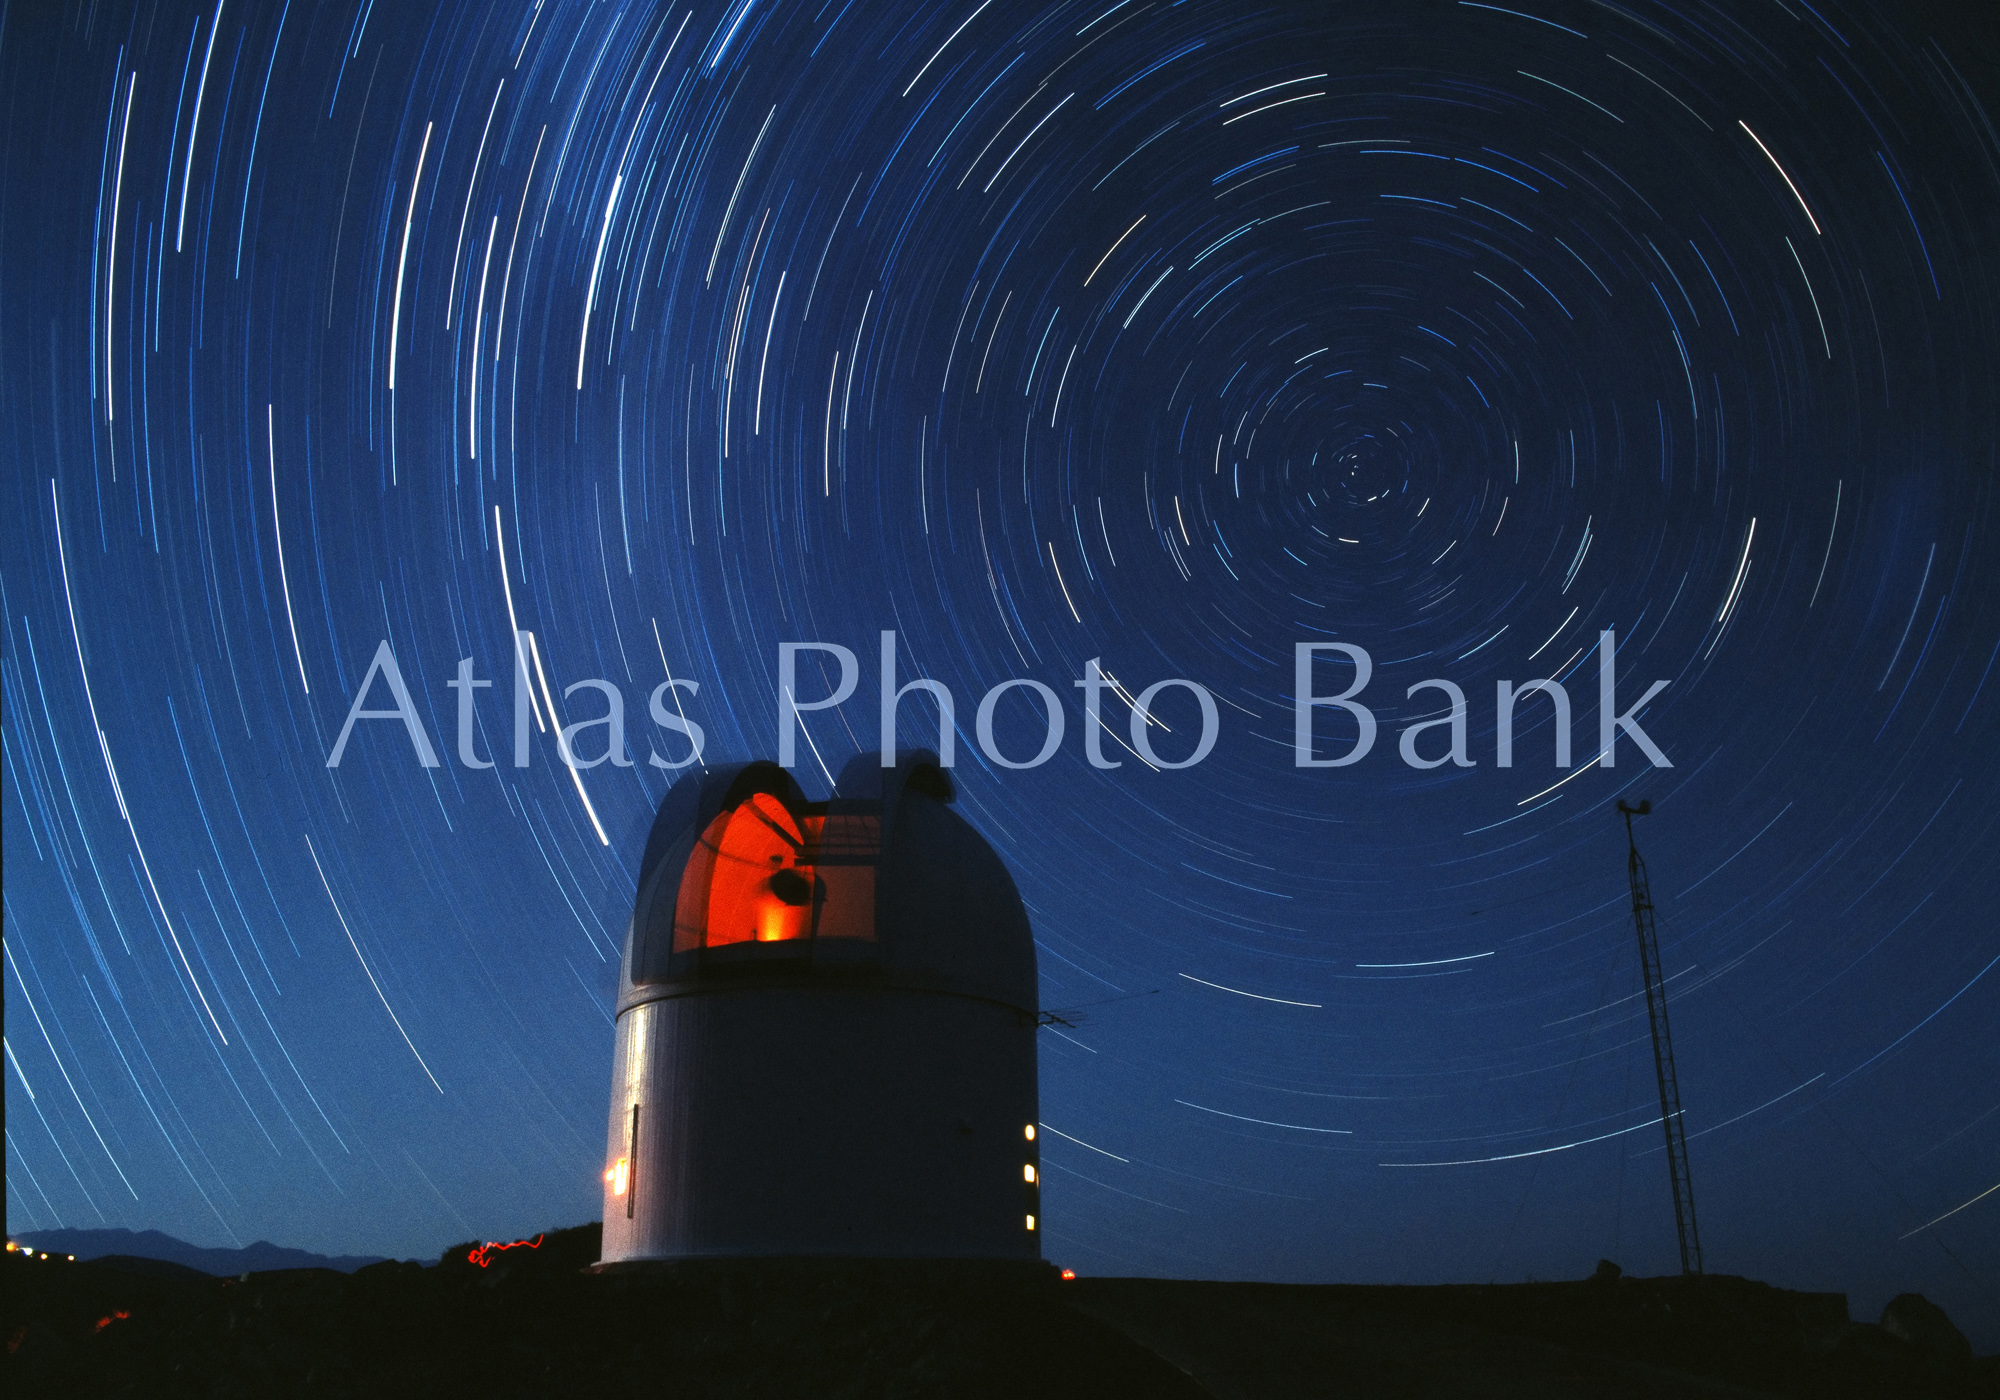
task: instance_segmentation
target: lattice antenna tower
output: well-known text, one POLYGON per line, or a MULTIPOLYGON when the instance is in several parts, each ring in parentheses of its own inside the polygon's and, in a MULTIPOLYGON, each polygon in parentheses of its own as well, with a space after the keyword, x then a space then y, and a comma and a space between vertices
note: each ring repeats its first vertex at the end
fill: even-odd
POLYGON ((1646 867, 1633 838, 1632 819, 1651 813, 1650 801, 1642 800, 1635 808, 1620 799, 1617 810, 1624 816, 1628 839, 1628 870, 1634 924, 1638 939, 1654 1057, 1682 1271, 1685 1276, 1704 1272, 1686 1145, 1686 1139, 1658 948, 1655 916, 1646 867))

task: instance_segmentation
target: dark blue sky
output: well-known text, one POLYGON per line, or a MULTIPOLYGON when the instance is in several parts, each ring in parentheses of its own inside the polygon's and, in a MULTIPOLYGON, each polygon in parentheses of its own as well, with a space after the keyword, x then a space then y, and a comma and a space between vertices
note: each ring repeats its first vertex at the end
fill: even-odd
MULTIPOLYGON (((2000 1070, 1994 787, 2000 765, 2000 552, 1995 545, 2000 213, 1995 34, 1975 10, 1829 3, 1011 4, 352 4, 13 5, 3 17, 4 638, 8 1228, 159 1227, 189 1239, 420 1255, 596 1216, 615 972, 642 832, 688 742, 647 715, 663 680, 716 762, 777 752, 780 643, 836 642, 861 659, 853 698, 810 717, 796 772, 810 794, 878 734, 878 634, 898 633, 898 681, 934 677, 955 696, 960 809, 1004 854, 1035 920, 1045 1008, 1088 1008, 1041 1038, 1048 1255, 1088 1273, 1407 1282, 1670 1272, 1675 1248, 1615 801, 1642 798, 1708 1269, 1853 1294, 1859 1316, 1906 1288, 1939 1300, 1986 1349, 2000 1341, 2000 1070), (1376 745, 1349 767, 1295 765, 1294 646, 1364 648, 1376 745), (1168 677, 1209 689, 1218 737, 1199 765, 1158 771, 1129 749, 1130 696, 1168 677), (1050 762, 1009 770, 978 742, 979 697, 1016 676, 1052 687, 1069 722, 1050 762), (399 723, 359 720, 336 769, 326 758, 384 641, 439 763, 426 769, 399 723), (1512 767, 1498 765, 1494 686, 1545 676, 1568 688, 1574 765, 1557 768, 1548 698, 1522 700, 1512 767), (546 724, 602 717, 618 692, 634 765, 565 769, 546 724), (1619 700, 1667 758, 1599 757, 1598 642, 1616 632, 1619 700), (1399 735, 1450 706, 1434 678, 1466 695, 1464 765, 1410 766, 1399 735), (1115 679, 1095 768, 1077 681, 1095 657, 1115 679), (530 633, 527 768, 514 767, 514 627, 530 633), (492 690, 451 690, 461 657, 492 690)), ((1202 716, 1189 690, 1167 690, 1150 731, 1161 760, 1192 752, 1202 716)), ((1032 690, 996 702, 997 751, 1025 761, 1046 732, 1032 690)), ((1352 746, 1354 721, 1320 711, 1321 756, 1352 746)), ((936 743, 933 705, 912 696, 903 738, 936 743)), ((1336 694, 1354 671, 1329 651, 1315 685, 1336 694)), ((828 693, 810 656, 799 698, 828 693)))

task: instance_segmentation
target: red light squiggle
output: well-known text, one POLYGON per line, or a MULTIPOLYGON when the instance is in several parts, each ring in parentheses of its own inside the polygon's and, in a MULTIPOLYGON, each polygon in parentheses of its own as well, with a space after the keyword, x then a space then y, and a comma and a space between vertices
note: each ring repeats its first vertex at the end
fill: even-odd
POLYGON ((102 1317, 96 1321, 93 1332, 101 1332, 116 1321, 128 1319, 131 1315, 128 1310, 116 1310, 110 1314, 102 1317))
POLYGON ((531 1240, 523 1239, 509 1243, 489 1242, 470 1251, 467 1257, 469 1262, 483 1269, 490 1266, 492 1254, 519 1247, 538 1248, 545 1238, 545 1234, 539 1234, 531 1240))

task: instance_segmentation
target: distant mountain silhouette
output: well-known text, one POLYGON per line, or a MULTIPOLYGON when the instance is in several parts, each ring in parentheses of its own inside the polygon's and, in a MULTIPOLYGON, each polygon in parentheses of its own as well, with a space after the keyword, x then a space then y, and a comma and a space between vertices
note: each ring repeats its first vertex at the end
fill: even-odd
POLYGON ((73 1255, 81 1262, 113 1256, 164 1261, 215 1276, 236 1276, 244 1273, 288 1269, 321 1268, 347 1273, 382 1260, 382 1256, 327 1256, 259 1241, 240 1249, 206 1248, 193 1245, 156 1230, 137 1232, 125 1229, 63 1229, 10 1236, 18 1242, 47 1253, 73 1255))
POLYGON ((218 1282, 217 1278, 203 1271, 169 1261, 139 1256, 112 1254, 99 1257, 88 1262, 97 1267, 116 1270, 124 1273, 144 1275, 151 1278, 208 1284, 218 1282))

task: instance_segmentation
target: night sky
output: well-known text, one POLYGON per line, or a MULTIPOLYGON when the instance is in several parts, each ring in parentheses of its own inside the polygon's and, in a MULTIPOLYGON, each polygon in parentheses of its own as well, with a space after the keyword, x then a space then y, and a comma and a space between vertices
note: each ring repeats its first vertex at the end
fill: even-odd
MULTIPOLYGON (((2000 1124, 1999 685, 2000 49, 1989 10, 1796 0, 1341 4, 737 1, 696 5, 162 0, 0 10, 6 1021, 8 1228, 155 1227, 190 1240, 410 1255, 597 1218, 617 964, 646 823, 690 746, 647 702, 702 730, 708 764, 777 754, 781 642, 838 643, 860 660, 852 698, 808 716, 794 771, 810 796, 879 735, 880 633, 896 632, 896 683, 933 677, 955 698, 958 808, 1005 856, 1038 935, 1042 1007, 1046 1255, 1081 1272, 1299 1281, 1504 1281, 1678 1268, 1618 803, 1641 798, 1707 1269, 1851 1295, 1861 1318, 1904 1289, 1939 1301, 1984 1350, 1999 1344, 2000 1124), (1294 763, 1295 646, 1365 648, 1374 748, 1345 767, 1294 763), (1013 677, 1050 686, 1068 723, 1047 764, 1008 769, 977 738, 979 697, 1013 677), (357 720, 337 769, 327 759, 384 641, 438 762, 426 768, 402 723, 357 720), (1568 688, 1574 761, 1558 768, 1549 697, 1519 702, 1512 767, 1498 764, 1495 684, 1546 677, 1568 688), (565 768, 548 724, 603 719, 612 700, 619 693, 632 765, 565 768), (1411 766, 1400 735, 1451 710, 1435 678, 1466 696, 1464 765, 1411 766), (1673 766, 1655 767, 1628 733, 1599 764, 1601 632, 1634 720, 1673 766), (1130 696, 1172 677, 1213 693, 1214 750, 1189 768, 1203 716, 1186 686, 1158 693, 1147 761, 1132 748, 1130 696), (527 768, 515 759, 516 626, 527 634, 527 768), (1078 678, 1107 671, 1096 767, 1078 678)), ((996 751, 1024 764, 1048 730, 1034 690, 1015 686, 993 709, 996 751)), ((900 707, 903 744, 939 744, 933 700, 900 707)), ((1319 709, 1318 756, 1351 751, 1356 720, 1319 709)), ((839 667, 806 652, 798 698, 826 697, 839 667)), ((1312 683, 1338 695, 1356 668, 1326 649, 1312 683)), ((1426 764, 1451 752, 1448 723, 1413 741, 1426 764)), ((582 763, 606 752, 604 724, 575 733, 582 763)))

